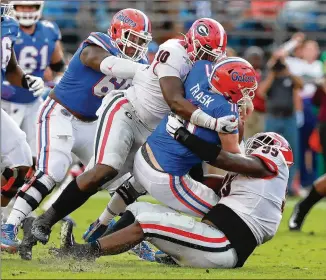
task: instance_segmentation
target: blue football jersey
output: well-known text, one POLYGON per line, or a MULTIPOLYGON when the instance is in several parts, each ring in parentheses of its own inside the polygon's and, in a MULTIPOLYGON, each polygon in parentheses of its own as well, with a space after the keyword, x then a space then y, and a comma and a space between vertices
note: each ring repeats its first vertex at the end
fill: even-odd
MULTIPOLYGON (((215 118, 218 118, 229 115, 234 115, 238 117, 237 105, 228 102, 224 96, 214 93, 209 88, 208 78, 212 68, 212 63, 207 61, 197 61, 194 65, 187 78, 184 85, 186 94, 186 99, 209 115, 215 118)), ((175 176, 180 176, 184 175, 195 165, 200 163, 201 159, 199 158, 187 148, 172 138, 166 131, 166 124, 169 117, 166 116, 153 133, 147 140, 157 161, 164 171, 175 176)), ((217 132, 200 127, 196 127, 187 121, 186 126, 189 131, 206 141, 217 145, 221 143, 217 132)), ((238 133, 237 130, 232 133, 238 133)))
POLYGON ((2 84, 5 78, 6 69, 10 60, 11 56, 12 48, 15 42, 18 35, 19 27, 18 22, 14 19, 10 17, 5 16, 1 16, 1 82, 2 84))
MULTIPOLYGON (((18 63, 25 73, 43 78, 45 70, 50 63, 55 47, 56 42, 61 39, 61 34, 58 26, 54 23, 47 21, 40 21, 36 23, 35 32, 31 35, 27 34, 20 29, 14 47, 14 49, 18 63)), ((19 87, 15 87, 15 94, 8 98, 3 97, 5 100, 17 103, 31 103, 38 97, 34 97, 32 92, 26 89, 19 87)))
MULTIPOLYGON (((77 113, 85 117, 96 118, 96 112, 101 104, 103 95, 104 96, 112 90, 122 89, 121 90, 128 88, 131 84, 131 79, 126 80, 104 75, 104 74, 84 65, 80 59, 80 55, 84 48, 90 45, 96 45, 107 51, 112 55, 120 57, 121 53, 113 44, 110 37, 106 34, 98 32, 94 32, 83 42, 73 57, 59 84, 57 84, 54 90, 57 98, 64 106, 77 113)), ((147 64, 147 61, 142 60, 139 62, 147 64)))

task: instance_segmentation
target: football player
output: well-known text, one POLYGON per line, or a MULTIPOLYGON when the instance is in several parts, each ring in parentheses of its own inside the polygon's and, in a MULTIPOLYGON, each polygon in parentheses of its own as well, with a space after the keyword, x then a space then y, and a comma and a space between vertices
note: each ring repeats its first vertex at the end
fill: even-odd
MULTIPOLYGON (((60 41, 61 37, 60 31, 58 27, 55 23, 47 21, 40 21, 44 4, 44 1, 12 1, 13 11, 13 17, 19 22, 19 32, 14 47, 14 51, 19 65, 25 73, 34 75, 43 79, 45 69, 49 66, 53 71, 57 72, 61 77, 65 66, 63 58, 63 53, 60 41)), ((14 120, 22 130, 26 133, 27 141, 31 148, 33 157, 34 164, 35 164, 37 152, 36 149, 36 130, 37 126, 36 122, 38 110, 43 101, 41 97, 34 95, 26 89, 20 87, 14 86, 14 95, 3 96, 1 106, 14 120)))
MULTIPOLYGON (((218 191, 219 201, 204 216, 200 223, 191 217, 183 216, 169 207, 142 202, 137 202, 128 206, 126 212, 113 228, 111 234, 88 244, 78 244, 74 241, 71 224, 66 223, 62 229, 61 242, 62 248, 54 252, 59 255, 69 255, 81 259, 92 259, 105 255, 113 255, 121 253, 143 240, 147 240, 171 257, 171 260, 181 266, 187 266, 205 268, 234 268, 243 266, 256 247, 272 239, 278 229, 282 216, 289 173, 289 165, 293 164, 293 154, 287 141, 281 136, 275 133, 258 133, 246 142, 246 156, 226 152, 214 143, 207 142, 197 136, 192 134, 176 120, 172 120, 167 127, 168 131, 180 142, 190 148, 189 152, 205 151, 203 157, 215 166, 232 172, 221 178, 214 188, 218 191)), ((181 163, 187 166, 187 154, 181 163)), ((174 154, 173 149, 167 149, 166 153, 174 154)), ((162 173, 161 177, 167 176, 166 172, 162 173)))
MULTIPOLYGON (((34 221, 32 232, 38 240, 45 243, 48 241, 51 228, 56 222, 82 205, 90 197, 97 192, 100 186, 108 183, 118 175, 124 174, 132 170, 133 161, 135 153, 161 120, 171 109, 181 115, 192 123, 216 131, 220 131, 221 127, 217 120, 184 98, 184 88, 183 83, 192 66, 194 61, 206 59, 214 62, 225 56, 225 51, 227 40, 226 34, 221 24, 212 19, 204 18, 196 21, 186 35, 184 40, 171 39, 161 45, 154 60, 150 66, 141 67, 137 70, 133 80, 133 85, 126 91, 116 91, 114 95, 106 96, 99 111, 99 120, 96 135, 94 156, 89 164, 86 172, 70 183, 50 209, 34 221)), ((98 220, 90 228, 90 234, 86 233, 85 239, 89 241, 89 235, 100 227, 105 229, 115 215, 120 213, 145 190, 130 177, 123 185, 118 188, 110 204, 102 225, 98 220)), ((233 152, 240 151, 236 135, 229 135, 225 137, 225 145, 232 146, 233 152)), ((110 68, 103 64, 103 71, 111 72, 110 68)))
MULTIPOLYGON (((126 9, 118 12, 113 18, 107 34, 97 32, 93 33, 84 41, 76 52, 62 78, 41 107, 37 119, 37 153, 36 172, 29 182, 24 185, 18 193, 18 197, 5 225, 1 229, 1 244, 7 244, 7 248, 15 249, 19 243, 17 239, 17 227, 29 213, 36 209, 44 198, 51 192, 55 185, 63 180, 72 162, 72 151, 86 166, 93 153, 93 143, 97 122, 96 112, 100 105, 103 97, 112 90, 129 88, 134 72, 130 73, 130 69, 134 69, 137 62, 146 63, 147 46, 151 40, 151 24, 147 16, 139 10, 131 9, 126 9)), ((79 203, 79 197, 70 199, 69 204, 75 204, 75 200, 79 203)))
MULTIPOLYGON (((141 184, 149 194, 164 204, 176 210, 195 216, 202 217, 217 203, 218 199, 214 191, 191 178, 188 173, 191 168, 202 162, 199 158, 171 138, 167 133, 165 128, 168 117, 164 120, 147 140, 146 144, 137 152, 134 163, 133 173, 137 182, 141 184), (172 152, 167 152, 167 147, 172 152)), ((212 70, 212 64, 205 61, 196 62, 185 83, 186 97, 193 104, 214 118, 222 120, 227 116, 234 115, 234 120, 238 119, 238 107, 243 106, 243 100, 253 98, 257 86, 257 82, 254 69, 246 60, 235 57, 230 57, 216 63, 212 70)), ((188 130, 209 142, 217 144, 225 145, 223 141, 225 134, 196 126, 186 122, 188 130)), ((235 135, 238 143, 238 131, 237 129, 230 134, 235 135)))
MULTIPOLYGON (((32 157, 30 148, 26 141, 26 135, 5 112, 1 108, 1 196, 1 206, 4 208, 15 195, 18 188, 23 184, 24 178, 32 164, 32 157)), ((43 92, 44 86, 42 79, 27 74, 18 66, 15 54, 13 50, 13 45, 17 38, 19 27, 15 19, 9 16, 12 10, 12 6, 6 1, 2 1, 1 5, 1 86, 5 78, 13 85, 25 88, 37 95, 43 92)), ((3 243, 0 248, 11 250, 10 243, 3 243)), ((14 252, 17 248, 12 248, 14 252)))
POLYGON ((296 231, 300 231, 306 217, 306 216, 316 203, 317 203, 326 196, 326 174, 325 174, 319 178, 314 182, 308 195, 306 198, 296 204, 293 211, 288 224, 290 230, 296 231))

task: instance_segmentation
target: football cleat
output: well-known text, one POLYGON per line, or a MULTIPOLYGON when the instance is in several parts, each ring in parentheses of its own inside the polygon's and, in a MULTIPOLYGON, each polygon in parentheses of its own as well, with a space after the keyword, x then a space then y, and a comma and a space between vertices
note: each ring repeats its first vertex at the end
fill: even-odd
POLYGON ((300 203, 299 203, 295 205, 293 212, 290 217, 288 225, 290 230, 293 231, 300 231, 307 213, 304 213, 304 212, 300 210, 300 203))
POLYGON ((178 264, 174 261, 172 257, 162 251, 161 252, 160 250, 155 253, 155 261, 162 264, 171 265, 176 265, 178 264))
POLYGON ((89 243, 94 241, 101 237, 107 230, 107 229, 111 229, 116 222, 115 220, 111 220, 111 221, 108 226, 101 224, 99 220, 98 219, 93 223, 92 223, 83 235, 82 239, 86 240, 84 241, 89 243))
POLYGON ((25 219, 22 226, 24 235, 23 239, 18 249, 19 254, 23 260, 31 260, 32 258, 32 249, 37 243, 37 242, 31 232, 31 230, 33 222, 36 219, 33 217, 29 217, 25 219))
POLYGON ((17 239, 18 227, 14 225, 10 224, 3 224, 1 227, 1 250, 5 251, 9 253, 16 253, 19 245, 20 245, 20 241, 17 239))
POLYGON ((32 235, 36 238, 36 240, 40 242, 44 245, 49 241, 51 231, 51 227, 47 224, 45 219, 42 218, 42 216, 39 216, 39 217, 35 219, 32 225, 31 231, 32 235))
POLYGON ((130 252, 138 256, 140 259, 152 262, 156 261, 155 260, 155 253, 154 251, 146 241, 142 241, 142 242, 134 247, 135 248, 130 249, 130 252))
POLYGON ((60 248, 51 248, 49 253, 57 257, 62 258, 71 257, 77 260, 84 260, 93 261, 100 256, 99 252, 95 251, 89 244, 77 244, 74 237, 73 232, 73 224, 70 220, 62 224, 60 235, 60 248))
POLYGON ((69 216, 71 215, 68 215, 61 220, 63 222, 70 221, 74 224, 72 225, 76 227, 77 225, 73 218, 71 217, 69 216))

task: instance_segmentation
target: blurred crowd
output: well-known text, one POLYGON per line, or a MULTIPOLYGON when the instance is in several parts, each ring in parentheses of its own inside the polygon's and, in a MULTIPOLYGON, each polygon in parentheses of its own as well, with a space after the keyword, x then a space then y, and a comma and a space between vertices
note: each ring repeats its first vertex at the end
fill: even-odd
MULTIPOLYGON (((161 36, 153 34, 155 40, 149 45, 149 60, 152 60, 158 48, 158 44, 170 37, 189 28, 195 19, 199 17, 216 17, 225 27, 228 32, 228 56, 239 55, 247 59, 255 67, 260 84, 254 99, 255 111, 246 124, 245 137, 247 138, 258 132, 265 131, 275 131, 285 136, 292 146, 295 156, 295 163, 291 169, 289 184, 289 195, 298 195, 301 187, 310 186, 317 177, 325 172, 326 166, 326 83, 324 76, 326 69, 326 52, 321 52, 320 48, 324 47, 326 38, 313 36, 311 32, 322 32, 326 30, 326 1, 260 1, 256 0, 248 1, 243 0, 229 1, 225 0, 215 1, 204 0, 196 1, 187 0, 183 1, 152 1, 142 0, 137 2, 129 0, 130 6, 142 9, 141 5, 152 12, 153 30, 168 31, 161 36), (284 44, 279 44, 287 39, 288 35, 299 30, 284 44), (318 41, 308 39, 318 37, 318 41)), ((46 1, 44 12, 45 18, 54 19, 61 29, 68 31, 63 33, 63 43, 77 45, 91 32, 95 30, 105 32, 112 16, 121 6, 118 0, 73 1, 58 1, 46 1)), ((125 0, 122 5, 126 6, 125 0)))
POLYGON ((246 123, 245 136, 247 138, 260 131, 273 131, 284 135, 292 147, 295 157, 295 163, 291 168, 289 182, 289 195, 297 195, 301 187, 310 186, 319 175, 325 173, 326 161, 326 85, 324 66, 318 43, 313 40, 306 40, 304 33, 297 33, 292 36, 291 40, 274 50, 270 56, 266 56, 262 48, 255 46, 250 47, 244 52, 244 56, 255 68, 260 81, 254 100, 255 110, 251 117, 246 123))

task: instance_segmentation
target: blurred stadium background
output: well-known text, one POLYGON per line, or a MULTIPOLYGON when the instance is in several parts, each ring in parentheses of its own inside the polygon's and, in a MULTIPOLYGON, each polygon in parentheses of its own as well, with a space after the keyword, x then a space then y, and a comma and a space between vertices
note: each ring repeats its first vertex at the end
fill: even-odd
MULTIPOLYGON (((303 80, 304 86, 298 94, 300 103, 299 107, 289 96, 294 94, 285 90, 277 96, 279 109, 271 113, 269 105, 273 102, 274 95, 265 91, 265 98, 258 93, 254 100, 256 111, 246 125, 246 138, 265 129, 271 130, 276 118, 282 134, 289 133, 296 147, 296 165, 291 169, 295 177, 289 193, 294 196, 304 195, 304 189, 309 190, 313 181, 325 172, 326 152, 326 83, 323 79, 326 68, 326 1, 212 0, 138 0, 134 1, 118 0, 47 0, 44 7, 43 18, 57 23, 61 29, 67 62, 84 39, 93 31, 106 31, 114 14, 119 10, 129 7, 140 9, 150 17, 153 27, 153 39, 149 51, 149 59, 153 59, 159 44, 170 38, 181 36, 179 32, 185 32, 198 17, 211 17, 222 23, 228 34, 228 54, 242 56, 249 60, 255 67, 262 85, 272 70, 267 64, 283 44, 299 32, 304 32, 305 42, 300 44, 286 59, 288 71, 282 81, 295 72, 303 80), (298 112, 302 112, 304 117, 300 119, 298 112), (285 110, 290 109, 289 115, 285 110)), ((29 262, 22 261, 19 256, 2 254, 2 278, 57 279, 87 278, 91 279, 108 278, 160 278, 164 279, 189 278, 200 279, 209 278, 271 278, 275 279, 288 278, 325 278, 325 203, 321 203, 313 209, 302 233, 290 232, 287 224, 294 205, 298 199, 288 199, 283 220, 277 235, 273 241, 257 249, 244 269, 219 271, 192 269, 166 268, 155 264, 137 261, 135 257, 125 254, 113 257, 105 257, 96 263, 84 263, 80 264, 70 261, 62 262, 48 255, 48 249, 54 245, 58 246, 60 225, 56 225, 52 234, 55 238, 50 245, 35 248, 33 261, 29 262)), ((107 193, 100 193, 71 215, 77 223, 76 234, 79 241, 83 232, 107 204, 107 193)), ((51 80, 51 73, 47 73, 45 79, 51 80)), ((280 89, 276 84, 276 92, 280 89)))
MULTIPOLYGON (((43 16, 47 19, 55 21, 61 29, 67 58, 68 60, 82 41, 93 31, 107 32, 111 18, 118 10, 128 7, 133 7, 144 11, 151 19, 153 26, 153 40, 149 49, 149 59, 153 58, 159 44, 172 37, 181 36, 180 32, 185 32, 198 17, 211 17, 223 24, 228 34, 229 55, 242 55, 255 66, 261 82, 268 76, 267 62, 277 48, 299 31, 304 33, 307 44, 302 44, 291 54, 293 59, 286 59, 290 72, 301 77, 304 83, 304 89, 299 93, 303 109, 299 108, 296 104, 288 105, 289 110, 292 105, 293 112, 278 113, 275 117, 275 112, 270 113, 269 102, 275 105, 269 93, 265 92, 265 100, 256 94, 255 102, 256 114, 248 123, 246 129, 246 137, 265 129, 274 130, 275 126, 267 124, 283 118, 283 128, 278 131, 286 136, 291 134, 289 141, 295 151, 296 163, 292 170, 293 183, 290 189, 290 195, 298 195, 305 186, 310 186, 317 177, 325 172, 324 161, 321 152, 321 144, 326 152, 326 143, 320 143, 318 134, 325 134, 326 128, 326 116, 323 108, 318 118, 318 106, 325 107, 326 101, 323 94, 326 90, 322 78, 326 69, 326 1, 298 1, 220 0, 139 0, 135 1, 117 0, 104 0, 64 1, 46 1, 43 16), (290 116, 297 120, 297 131, 289 131, 293 127, 290 116)), ((283 102, 291 102, 288 98, 283 102)))

